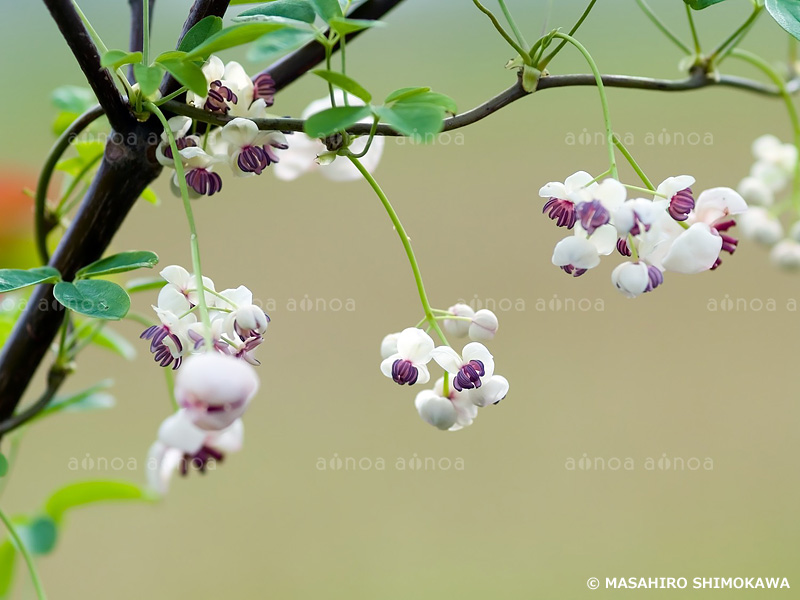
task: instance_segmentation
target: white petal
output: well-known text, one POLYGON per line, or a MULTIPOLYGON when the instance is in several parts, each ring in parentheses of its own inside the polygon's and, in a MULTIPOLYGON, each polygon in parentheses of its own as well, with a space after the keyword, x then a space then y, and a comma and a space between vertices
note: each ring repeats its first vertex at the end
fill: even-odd
POLYGON ((681 176, 669 177, 662 182, 656 189, 656 199, 665 199, 670 200, 674 195, 680 191, 691 187, 695 182, 695 178, 688 175, 679 175, 681 176))
POLYGON ((177 449, 184 453, 194 454, 203 446, 207 432, 194 425, 185 410, 180 410, 164 420, 159 429, 158 436, 158 440, 169 447, 177 449))
POLYGON ((771 188, 760 179, 753 177, 745 177, 740 183, 737 189, 748 205, 772 206, 774 203, 774 194, 771 188))
POLYGON ((800 243, 790 239, 786 239, 775 245, 770 253, 770 260, 777 266, 782 269, 789 271, 796 271, 800 270, 800 243))
POLYGON ((212 54, 201 69, 209 82, 223 79, 225 69, 224 64, 220 58, 212 54))
POLYGON ((397 341, 401 333, 397 332, 388 335, 384 337, 381 343, 381 348, 380 350, 382 359, 385 359, 389 357, 398 353, 397 346, 397 341))
POLYGON ((498 375, 495 375, 483 381, 482 386, 469 391, 470 397, 475 405, 479 407, 483 407, 500 402, 501 400, 505 398, 509 390, 509 382, 505 377, 498 375))
POLYGON ((457 419, 457 413, 451 401, 435 394, 432 390, 424 390, 419 393, 415 400, 415 406, 422 419, 429 424, 442 430, 447 430, 455 424, 457 419))
POLYGON ((742 213, 747 210, 747 204, 740 194, 731 188, 721 187, 704 190, 697 199, 694 212, 696 222, 700 222, 712 224, 725 217, 742 213))
POLYGON ((433 360, 449 373, 453 374, 457 374, 463 364, 460 356, 449 346, 438 346, 432 352, 432 356, 433 360))
POLYGON ((600 263, 600 259, 597 248, 593 242, 574 235, 563 239, 557 243, 554 249, 552 260, 553 264, 560 267, 570 265, 579 268, 587 269, 595 267, 600 263))
POLYGON ((594 198, 600 201, 607 210, 613 213, 625 201, 627 194, 626 189, 617 179, 609 178, 598 184, 593 193, 594 198))
POLYGON ((779 220, 770 214, 766 209, 757 206, 750 208, 744 213, 737 218, 737 223, 740 227, 744 237, 755 240, 756 242, 770 246, 775 244, 783 238, 783 228, 779 220))
POLYGON ((386 358, 381 362, 380 369, 383 374, 390 378, 394 377, 392 371, 394 363, 398 360, 403 360, 402 356, 398 353, 386 358))
POLYGON ((552 197, 560 199, 566 199, 568 195, 565 184, 560 182, 549 182, 540 188, 539 192, 539 196, 545 198, 550 198, 552 197))
POLYGON ((248 119, 240 118, 236 118, 226 123, 222 130, 222 138, 235 149, 239 150, 242 148, 253 144, 259 136, 259 130, 256 124, 248 119))
POLYGON ((611 278, 613 285, 624 295, 629 298, 633 298, 638 296, 645 292, 649 283, 649 275, 647 265, 643 263, 625 262, 619 265, 612 271, 611 278))
POLYGON ((670 271, 687 274, 699 273, 710 269, 718 258, 722 245, 722 238, 712 230, 708 224, 701 222, 693 225, 676 238, 666 254, 663 261, 664 268, 670 271))
POLYGON ((456 392, 452 402, 457 414, 456 424, 449 429, 452 431, 457 431, 472 424, 478 412, 478 407, 474 402, 468 390, 463 392, 456 392))
POLYGON ((148 482, 148 486, 154 491, 160 495, 166 494, 168 490, 171 478, 183 458, 183 452, 179 450, 172 448, 161 442, 157 441, 150 448, 146 465, 146 474, 148 482))
POLYGON ((579 171, 566 178, 564 186, 569 193, 585 191, 587 199, 591 198, 592 193, 598 184, 592 180, 595 178, 585 171, 579 171))
POLYGON ((754 178, 760 180, 774 192, 779 192, 785 188, 790 179, 790 173, 774 163, 765 161, 757 161, 751 168, 750 175, 754 178))
MULTIPOLYGON (((467 336, 470 328, 470 321, 459 319, 444 319, 443 324, 444 328, 447 333, 452 336, 462 338, 467 336)), ((475 311, 467 304, 459 303, 448 308, 448 312, 454 316, 471 318, 475 315, 475 311)))
POLYGON ((429 382, 430 378, 430 373, 426 365, 418 363, 414 365, 418 372, 417 380, 416 380, 415 384, 425 384, 429 382))
POLYGON ((188 288, 190 279, 190 275, 187 270, 180 266, 176 265, 173 265, 166 267, 160 272, 160 276, 166 281, 178 287, 179 289, 184 290, 188 288))
POLYGON ((418 328, 407 328, 401 332, 398 342, 398 352, 403 358, 412 362, 416 367, 420 364, 427 364, 431 358, 431 352, 434 347, 434 343, 430 336, 424 331, 418 328))
POLYGON ((471 340, 476 341, 488 341, 494 338, 498 329, 498 320, 496 316, 493 312, 486 309, 482 309, 476 312, 471 323, 469 323, 468 333, 471 340))
POLYGON ((610 224, 599 226, 588 239, 595 247, 599 255, 609 255, 615 250, 618 237, 618 233, 616 227, 610 224))
POLYGON ((207 444, 218 451, 224 453, 239 452, 243 446, 244 436, 244 427, 241 419, 237 419, 228 427, 222 431, 210 433, 207 439, 207 444))
POLYGON ((191 306, 189 301, 183 293, 174 285, 168 284, 161 289, 158 296, 158 308, 163 311, 169 312, 178 317, 182 316, 190 310, 191 306))

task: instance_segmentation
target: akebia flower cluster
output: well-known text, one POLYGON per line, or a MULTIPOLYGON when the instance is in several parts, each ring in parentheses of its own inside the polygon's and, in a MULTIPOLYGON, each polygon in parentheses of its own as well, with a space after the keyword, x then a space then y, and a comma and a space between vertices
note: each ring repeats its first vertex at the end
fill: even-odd
POLYGON ((455 431, 472 424, 479 408, 499 403, 508 394, 509 384, 505 378, 495 373, 494 357, 482 342, 493 338, 498 328, 497 317, 489 310, 474 311, 466 304, 456 304, 436 318, 442 321, 446 331, 453 336, 475 340, 464 345, 460 353, 448 345, 436 346, 430 335, 418 327, 411 327, 386 336, 381 343, 381 372, 399 385, 425 385, 432 379, 427 365, 433 361, 445 371, 431 388, 420 391, 415 398, 416 409, 423 420, 437 429, 455 431))
POLYGON ((792 195, 786 198, 788 189, 797 172, 798 150, 793 144, 783 143, 775 136, 765 134, 754 141, 752 151, 755 161, 748 176, 740 182, 738 189, 751 207, 740 219, 741 232, 744 237, 771 248, 770 259, 776 266, 788 271, 800 271, 800 189, 796 181, 792 195))
POLYGON ((585 171, 579 171, 562 182, 550 182, 540 189, 539 195, 546 199, 543 211, 557 226, 572 230, 573 234, 557 242, 551 261, 568 274, 577 277, 600 264, 601 257, 615 253, 631 260, 622 263, 612 271, 612 283, 624 296, 635 297, 654 290, 664 282, 664 271, 692 274, 714 269, 721 265, 721 252, 734 253, 738 242, 728 231, 736 224, 731 217, 745 212, 748 206, 741 195, 732 189, 723 187, 708 189, 695 196, 693 188, 696 179, 687 175, 667 178, 652 193, 652 198, 628 198, 626 186, 612 177, 599 182, 585 171))
MULTIPOLYGON (((269 75, 264 73, 251 80, 239 63, 232 61, 224 65, 218 57, 212 55, 202 68, 208 83, 208 91, 205 98, 191 92, 187 93, 187 104, 212 112, 235 117, 223 127, 210 126, 201 134, 192 131, 193 123, 189 117, 176 116, 167 121, 175 140, 190 191, 193 196, 213 195, 222 189, 222 177, 216 170, 226 165, 236 177, 260 176, 269 165, 280 161, 276 151, 288 149, 287 137, 280 131, 261 131, 251 119, 267 117, 267 107, 272 105, 275 86, 269 75)), ((174 167, 174 159, 167 133, 163 132, 157 152, 157 159, 163 166, 174 167)), ((178 186, 177 173, 173 180, 173 188, 178 186)))
POLYGON ((204 297, 210 318, 210 327, 209 331, 198 317, 199 292, 195 283, 196 278, 182 267, 174 265, 162 270, 160 274, 167 283, 160 291, 157 303, 153 307, 160 322, 146 329, 139 337, 150 341, 150 349, 155 361, 163 367, 179 369, 187 356, 205 352, 205 340, 210 338, 215 352, 233 357, 254 365, 260 364, 253 352, 262 342, 270 320, 262 308, 253 303, 252 292, 244 286, 217 292, 213 280, 203 276, 204 297))
POLYGON ((176 377, 174 392, 179 410, 165 420, 159 428, 157 441, 151 446, 147 463, 148 480, 152 489, 162 494, 167 491, 171 477, 177 469, 183 475, 187 475, 191 467, 204 473, 212 462, 222 461, 226 453, 238 451, 242 447, 244 430, 241 417, 258 389, 259 381, 252 366, 231 356, 213 352, 207 352, 189 358, 176 377))

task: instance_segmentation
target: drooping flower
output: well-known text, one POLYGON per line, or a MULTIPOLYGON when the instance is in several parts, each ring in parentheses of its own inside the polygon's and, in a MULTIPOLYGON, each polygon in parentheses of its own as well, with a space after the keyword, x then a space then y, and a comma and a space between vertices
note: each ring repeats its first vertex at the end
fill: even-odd
POLYGON ((193 92, 187 92, 187 104, 220 114, 229 114, 236 117, 261 118, 266 117, 266 107, 272 105, 275 91, 274 80, 267 74, 260 74, 254 80, 249 77, 240 63, 232 61, 225 64, 216 56, 212 55, 203 66, 202 69, 208 83, 208 90, 206 96, 199 96, 193 92))
POLYGON ((593 193, 598 185, 590 174, 584 171, 579 171, 568 177, 564 182, 550 182, 541 187, 538 196, 549 199, 545 202, 542 212, 548 214, 549 218, 557 222, 557 226, 572 229, 576 222, 576 203, 591 201, 593 193))
POLYGON ((800 243, 792 239, 786 239, 774 245, 770 253, 770 260, 778 267, 787 271, 796 271, 800 270, 800 243))
POLYGON ((184 356, 189 352, 191 345, 188 335, 188 326, 196 320, 195 315, 189 312, 192 305, 184 295, 173 287, 165 286, 159 294, 158 305, 153 307, 159 319, 160 324, 149 327, 140 335, 141 339, 150 340, 150 350, 154 356, 154 360, 162 367, 171 367, 175 370, 180 368, 184 356))
MULTIPOLYGON (((200 145, 200 138, 195 135, 187 135, 192 124, 192 120, 188 117, 182 116, 176 116, 169 119, 168 124, 175 140, 178 151, 184 150, 189 147, 196 147, 200 145)), ((161 141, 156 149, 156 159, 161 165, 174 168, 173 152, 166 132, 162 132, 161 137, 161 141)))
POLYGON ((668 213, 675 221, 683 221, 687 219, 689 214, 695 207, 695 201, 692 192, 691 187, 695 182, 695 178, 688 175, 680 175, 682 176, 669 177, 662 182, 656 189, 656 204, 661 205, 663 199, 666 199, 668 213))
MULTIPOLYGON (((178 265, 170 265, 161 270, 159 274, 167 283, 162 290, 162 294, 164 289, 174 289, 186 298, 190 308, 198 304, 199 298, 197 290, 197 281, 195 274, 191 274, 184 268, 178 265)), ((212 279, 203 275, 202 279, 204 287, 208 290, 215 291, 215 285, 212 279)), ((205 290, 204 294, 207 305, 213 305, 215 297, 211 292, 205 290)))
POLYGON ((195 425, 184 410, 179 410, 164 421, 159 429, 158 439, 150 448, 146 467, 149 486, 156 492, 163 495, 168 491, 170 481, 174 473, 179 470, 183 476, 188 474, 190 468, 194 467, 204 474, 214 463, 224 461, 225 454, 239 451, 243 444, 244 427, 241 419, 237 419, 227 428, 220 430, 203 430, 195 425))
POLYGON ((260 306, 253 304, 253 294, 246 286, 240 286, 235 289, 225 290, 219 293, 225 300, 220 300, 220 304, 224 304, 227 299, 231 311, 225 318, 226 329, 237 336, 243 341, 254 337, 263 336, 271 320, 260 306))
POLYGON ((616 247, 617 235, 615 226, 605 225, 597 229, 591 237, 587 237, 587 234, 580 225, 576 225, 574 235, 563 239, 556 244, 552 257, 553 264, 561 268, 567 273, 576 277, 582 275, 589 269, 596 267, 600 262, 600 256, 610 254, 616 247))
POLYGON ((737 223, 742 231, 743 236, 765 245, 772 246, 781 240, 784 234, 783 227, 778 219, 771 215, 768 210, 759 206, 751 207, 737 218, 737 223))
POLYGON ((478 407, 473 401, 469 390, 460 391, 455 389, 452 383, 452 376, 451 380, 448 397, 444 397, 444 378, 439 378, 434 385, 433 389, 429 389, 419 392, 415 400, 415 406, 422 419, 429 424, 441 430, 457 431, 472 424, 478 412, 478 407))
POLYGON ((797 149, 793 144, 783 143, 776 137, 772 135, 764 135, 753 141, 752 151, 756 161, 751 170, 751 176, 763 182, 773 191, 779 191, 785 187, 793 173, 798 158, 797 149))
MULTIPOLYGON (((179 151, 185 172, 185 180, 189 187, 197 194, 211 196, 222 190, 222 179, 220 175, 213 171, 214 166, 220 162, 218 158, 205 152, 202 148, 194 147, 187 147, 179 151)), ((174 187, 178 187, 177 171, 173 178, 174 187)))
MULTIPOLYGON (((340 157, 323 165, 318 164, 317 157, 327 152, 327 148, 320 140, 311 138, 302 132, 292 136, 292 143, 290 149, 279 152, 280 162, 275 165, 273 172, 277 178, 286 181, 294 180, 306 173, 317 171, 329 180, 339 182, 360 180, 362 175, 349 160, 340 157)), ((385 143, 383 136, 375 136, 368 152, 360 161, 370 173, 378 167, 385 143)), ((331 108, 330 96, 309 103, 300 118, 307 119, 312 115, 331 108)), ((368 136, 362 136, 352 142, 349 148, 355 154, 362 152, 366 147, 368 136)), ((334 93, 337 106, 344 106, 344 92, 336 89, 334 93)), ((364 106, 363 101, 351 95, 347 95, 349 106, 364 106)), ((371 123, 371 118, 361 122, 371 123)))
POLYGON ((275 131, 261 131, 253 121, 243 118, 235 118, 223 127, 221 135, 222 140, 227 143, 227 152, 233 173, 237 176, 243 177, 261 174, 266 167, 279 161, 276 149, 285 149, 289 147, 283 133, 275 131))
POLYGON ((418 328, 408 328, 403 330, 397 340, 397 352, 383 360, 380 367, 383 374, 401 385, 407 384, 412 385, 419 383, 423 384, 429 382, 430 376, 427 366, 431 359, 431 353, 434 348, 434 342, 426 332, 418 328))
POLYGON ((617 266, 613 271, 611 275, 612 282, 616 289, 629 298, 634 298, 646 292, 652 291, 663 282, 663 274, 657 267, 640 262, 624 262, 617 266))
POLYGON ((462 303, 458 303, 448 308, 448 313, 456 318, 443 320, 443 326, 446 333, 455 337, 463 338, 468 335, 471 324, 470 319, 474 318, 475 312, 469 305, 462 303))
POLYGON ((775 200, 773 191, 763 180, 751 176, 743 178, 739 185, 737 190, 749 206, 755 205, 768 207, 773 205, 775 200))
POLYGON ((472 318, 472 320, 469 324, 468 332, 469 338, 473 341, 488 341, 494 338, 499 326, 497 316, 491 311, 487 309, 481 309, 476 312, 472 318))
POLYGON ((453 384, 454 390, 461 391, 481 387, 483 381, 491 377, 494 372, 494 361, 492 355, 484 345, 478 342, 471 342, 464 346, 461 356, 449 346, 440 346, 435 348, 432 353, 432 358, 446 371, 454 376, 453 384))

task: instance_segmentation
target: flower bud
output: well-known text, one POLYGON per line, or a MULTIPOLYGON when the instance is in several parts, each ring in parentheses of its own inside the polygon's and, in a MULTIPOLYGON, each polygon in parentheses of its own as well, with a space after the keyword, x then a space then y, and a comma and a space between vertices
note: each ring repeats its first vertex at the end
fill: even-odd
MULTIPOLYGON (((443 323, 444 328, 447 333, 452 336, 462 338, 467 336, 470 330, 471 324, 469 321, 462 319, 445 319, 443 323)), ((475 311, 467 304, 460 303, 450 307, 448 311, 451 315, 459 317, 467 317, 471 318, 475 315, 475 311)))
POLYGON ((493 312, 486 309, 481 309, 475 313, 469 327, 468 333, 471 340, 476 341, 487 341, 493 339, 498 329, 498 320, 496 316, 493 312))
POLYGON ((432 390, 424 390, 417 395, 415 401, 415 405, 422 419, 429 424, 442 430, 450 429, 457 422, 457 413, 453 404, 449 399, 439 396, 432 390))
POLYGON ((765 245, 771 246, 775 244, 783 238, 783 228, 779 220, 772 216, 766 209, 759 207, 750 207, 747 211, 739 216, 737 221, 745 237, 765 245))
POLYGON ((790 239, 785 239, 774 246, 770 254, 770 260, 777 266, 782 269, 789 271, 795 271, 800 270, 800 243, 790 239))

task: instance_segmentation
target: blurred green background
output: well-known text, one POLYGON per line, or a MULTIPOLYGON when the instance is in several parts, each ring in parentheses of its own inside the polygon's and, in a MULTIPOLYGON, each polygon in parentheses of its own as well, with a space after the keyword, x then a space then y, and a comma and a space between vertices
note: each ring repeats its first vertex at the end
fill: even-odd
MULTIPOLYGON (((612 591, 586 589, 588 577, 790 577, 784 597, 799 597, 797 505, 800 499, 797 382, 800 280, 770 267, 765 250, 746 242, 718 271, 692 277, 669 274, 662 289, 631 302, 617 293, 608 281, 615 259, 575 281, 551 265, 549 256, 562 233, 541 215, 540 185, 583 169, 597 174, 606 168, 604 146, 569 142, 572 136, 603 131, 597 92, 592 88, 551 89, 524 99, 447 141, 424 147, 389 140, 377 174, 411 233, 433 303, 443 309, 459 299, 496 303, 502 328, 491 349, 512 390, 501 405, 481 410, 472 428, 444 434, 421 422, 413 406, 415 391, 392 385, 378 371, 381 336, 415 323, 421 315, 411 273, 390 222, 365 183, 331 184, 314 173, 288 185, 269 176, 241 181, 226 179, 223 194, 195 203, 206 272, 221 288, 247 284, 264 303, 275 303, 266 342, 260 349, 262 390, 246 416, 246 448, 210 475, 176 479, 160 506, 110 505, 73 512, 55 553, 38 561, 50 598, 357 598, 384 599, 575 598, 612 596, 612 591), (568 469, 583 458, 632 459, 634 470, 568 469), (648 469, 646 460, 711 459, 714 469, 648 469), (319 463, 349 457, 364 468, 319 470, 319 463), (397 460, 428 459, 428 468, 398 470, 397 460), (306 296, 329 310, 291 310, 306 296), (726 299, 738 300, 738 310, 708 310, 726 299), (331 310, 350 298, 356 304, 353 312, 331 310)), ((118 406, 112 411, 51 419, 30 429, 2 504, 11 513, 34 511, 53 488, 78 479, 111 477, 142 481, 146 451, 170 408, 161 374, 143 343, 135 341, 140 354, 133 364, 94 348, 85 354, 70 390, 113 376, 118 406), (68 469, 69 460, 136 459, 139 469, 68 469)), ((728 88, 682 93, 609 90, 613 122, 653 181, 691 172, 701 188, 736 185, 750 168, 750 141, 767 131, 789 141, 788 119, 780 102, 728 88), (666 132, 672 141, 646 143, 666 132)), ((464 110, 510 86, 515 76, 502 68, 512 54, 469 0, 408 1, 387 18, 390 27, 363 35, 348 53, 349 72, 379 96, 401 86, 427 85, 453 96, 464 110)), ((34 175, 52 141, 50 89, 84 81, 40 2, 6 3, 0 31, 6 86, 0 96, 2 177, 34 175)), ((629 0, 601 1, 579 34, 604 72, 679 77, 679 55, 629 0)), ((115 250, 152 249, 166 265, 191 263, 183 212, 162 177, 157 186, 163 205, 138 204, 114 244, 115 250)), ((549 26, 569 28, 584 7, 580 2, 509 1, 530 39, 538 36, 550 11, 549 26)), ((111 47, 125 47, 129 24, 126 1, 86 0, 80 4, 111 47)), ((710 49, 749 15, 750 1, 733 0, 697 15, 698 29, 710 49)), ((160 50, 172 47, 190 2, 156 2, 153 45, 160 50)), ((785 55, 788 36, 766 17, 743 45, 778 63, 785 55)), ((321 82, 306 78, 280 94, 272 112, 294 116, 325 91, 321 82)), ((682 2, 651 3, 688 40, 682 2)), ((588 72, 577 53, 567 48, 552 65, 553 73, 588 72)), ((19 569, 20 599, 33 596, 25 573, 19 569)), ((126 321, 118 327, 133 341, 141 328, 126 321)), ((155 292, 134 301, 141 312, 155 301, 155 292)), ((725 71, 759 76, 730 60, 725 71)), ((2 267, 21 260, 4 254, 2 267)), ((244 63, 254 72, 266 65, 244 63)))

